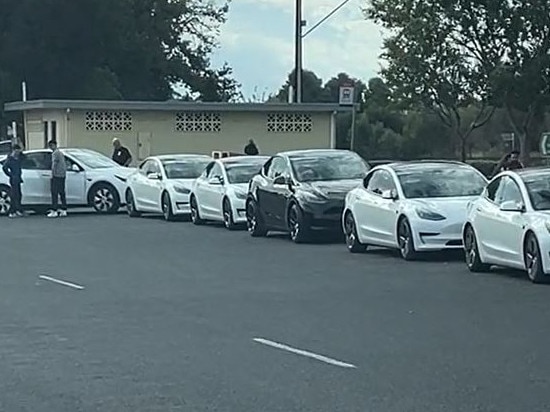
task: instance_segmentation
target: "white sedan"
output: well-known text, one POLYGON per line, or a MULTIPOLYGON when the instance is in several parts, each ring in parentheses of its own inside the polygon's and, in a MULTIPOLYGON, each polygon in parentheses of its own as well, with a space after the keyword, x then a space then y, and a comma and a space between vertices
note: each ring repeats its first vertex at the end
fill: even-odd
POLYGON ((348 250, 353 253, 364 251, 368 245, 385 247, 398 249, 405 260, 413 260, 419 252, 462 248, 462 228, 466 219, 467 205, 482 192, 487 182, 486 178, 473 167, 459 162, 441 161, 420 161, 387 164, 372 169, 365 178, 362 186, 352 190, 347 194, 342 219, 348 250))
POLYGON ((482 195, 469 206, 467 220, 464 227, 464 246, 468 268, 473 272, 487 271, 493 265, 526 270, 531 281, 535 283, 546 282, 550 273, 550 168, 543 168, 503 172, 496 176, 487 186, 482 195))
POLYGON ((137 217, 144 213, 162 214, 167 221, 172 221, 181 216, 190 215, 189 198, 194 182, 201 174, 205 168, 212 160, 210 156, 194 154, 181 154, 179 155, 169 155, 151 156, 143 161, 134 174, 129 177, 125 196, 128 213, 130 217, 137 217))
MULTIPOLYGON (((61 150, 65 156, 67 165, 66 186, 67 203, 69 207, 91 206, 99 213, 116 213, 123 203, 127 177, 132 173, 133 169, 122 167, 103 154, 87 149, 66 148, 61 150)), ((41 211, 51 205, 51 149, 26 151, 22 164, 22 202, 24 207, 41 211)), ((11 201, 10 194, 9 178, 0 171, 0 215, 7 215, 11 201)))
POLYGON ((236 157, 228 157, 216 160, 210 163, 203 173, 196 181, 191 198, 191 217, 194 224, 200 225, 207 220, 223 222, 226 228, 232 230, 246 223, 246 213, 245 206, 249 181, 257 174, 270 157, 262 156, 238 156, 236 157))

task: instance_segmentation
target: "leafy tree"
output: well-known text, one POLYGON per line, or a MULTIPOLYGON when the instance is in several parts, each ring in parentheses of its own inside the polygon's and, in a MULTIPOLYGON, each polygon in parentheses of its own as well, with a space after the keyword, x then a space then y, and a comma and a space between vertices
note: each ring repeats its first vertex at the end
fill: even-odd
MULTIPOLYGON (((320 103, 329 101, 326 91, 323 87, 323 80, 317 76, 314 72, 307 70, 303 70, 302 75, 302 103, 320 103)), ((289 99, 289 93, 290 87, 295 85, 296 77, 294 69, 288 76, 286 81, 275 96, 276 100, 282 102, 287 102, 289 99)))
MULTIPOLYGON (((175 95, 173 91, 175 85, 183 85, 204 100, 226 101, 237 97, 237 85, 231 76, 231 69, 226 66, 216 70, 210 66, 209 55, 215 44, 218 27, 224 23, 228 5, 208 0, 116 0, 2 0, 0 23, 0 71, 9 74, 18 85, 23 80, 27 81, 30 98, 47 98, 168 99, 175 95)), ((1 89, 3 100, 17 97, 1 89)))

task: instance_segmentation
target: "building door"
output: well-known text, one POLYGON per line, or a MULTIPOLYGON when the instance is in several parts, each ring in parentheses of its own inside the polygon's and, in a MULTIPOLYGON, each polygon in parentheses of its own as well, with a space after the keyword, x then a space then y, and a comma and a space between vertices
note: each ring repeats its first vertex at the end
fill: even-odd
POLYGON ((151 155, 151 148, 152 132, 138 132, 137 140, 138 158, 140 162, 142 161, 151 155))

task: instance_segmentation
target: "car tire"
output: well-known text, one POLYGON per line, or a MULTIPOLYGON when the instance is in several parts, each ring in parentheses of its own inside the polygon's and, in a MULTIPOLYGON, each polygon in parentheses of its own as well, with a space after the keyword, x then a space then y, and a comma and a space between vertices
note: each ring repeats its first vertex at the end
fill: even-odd
POLYGON ((131 190, 126 191, 126 207, 128 216, 132 218, 136 218, 141 216, 141 214, 137 209, 135 203, 135 199, 133 194, 131 190))
POLYGON ((6 216, 8 215, 11 203, 11 190, 9 186, 4 185, 0 185, 0 216, 6 216))
POLYGON ((264 237, 267 235, 268 231, 267 227, 266 227, 259 210, 259 207, 255 201, 251 199, 247 201, 246 206, 247 229, 249 233, 253 237, 264 237))
POLYGON ((301 208, 297 203, 292 203, 288 210, 287 219, 287 223, 291 239, 294 243, 299 244, 308 242, 311 238, 311 229, 301 208))
POLYGON ((467 266, 470 271, 474 273, 486 272, 490 270, 490 265, 483 263, 480 256, 479 249, 475 232, 472 226, 468 225, 465 230, 464 237, 464 246, 465 258, 467 266))
POLYGON ((228 198, 224 198, 222 208, 223 220, 225 228, 231 231, 236 230, 238 227, 234 220, 231 206, 230 202, 228 198))
POLYGON ((195 225, 200 226, 198 225, 202 225, 206 222, 200 217, 200 214, 197 202, 195 196, 191 196, 190 202, 191 216, 191 222, 195 225))
POLYGON ((415 249, 414 241, 411 227, 408 218, 404 217, 399 220, 398 224, 397 233, 397 239, 400 255, 404 260, 409 261, 415 260, 417 257, 417 253, 415 249))
POLYGON ((166 192, 164 192, 161 200, 163 215, 164 219, 168 222, 172 222, 178 219, 175 215, 174 216, 170 195, 166 192))
POLYGON ((120 200, 118 192, 111 184, 105 183, 98 183, 92 187, 89 193, 89 203, 91 207, 93 207, 96 212, 102 214, 113 214, 117 213, 120 207, 120 200))
POLYGON ((546 283, 547 279, 543 269, 542 258, 540 250, 540 246, 538 241, 536 237, 533 233, 529 233, 526 237, 524 245, 524 259, 529 279, 535 284, 546 283))
POLYGON ((351 212, 347 212, 344 219, 344 230, 346 245, 349 252, 354 254, 358 253, 362 253, 367 250, 367 246, 363 244, 359 241, 355 220, 351 212))

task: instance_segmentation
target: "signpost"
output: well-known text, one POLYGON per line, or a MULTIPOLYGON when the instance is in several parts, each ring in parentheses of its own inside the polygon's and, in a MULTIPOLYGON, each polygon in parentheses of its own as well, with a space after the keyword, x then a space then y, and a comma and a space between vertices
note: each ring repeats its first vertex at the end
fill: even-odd
POLYGON ((354 151, 355 145, 355 127, 356 121, 355 98, 355 86, 351 83, 345 83, 340 86, 339 91, 339 105, 344 106, 352 106, 351 132, 350 141, 350 150, 354 151))
POLYGON ((540 151, 542 155, 546 157, 550 157, 550 132, 546 132, 542 134, 540 142, 540 151))

